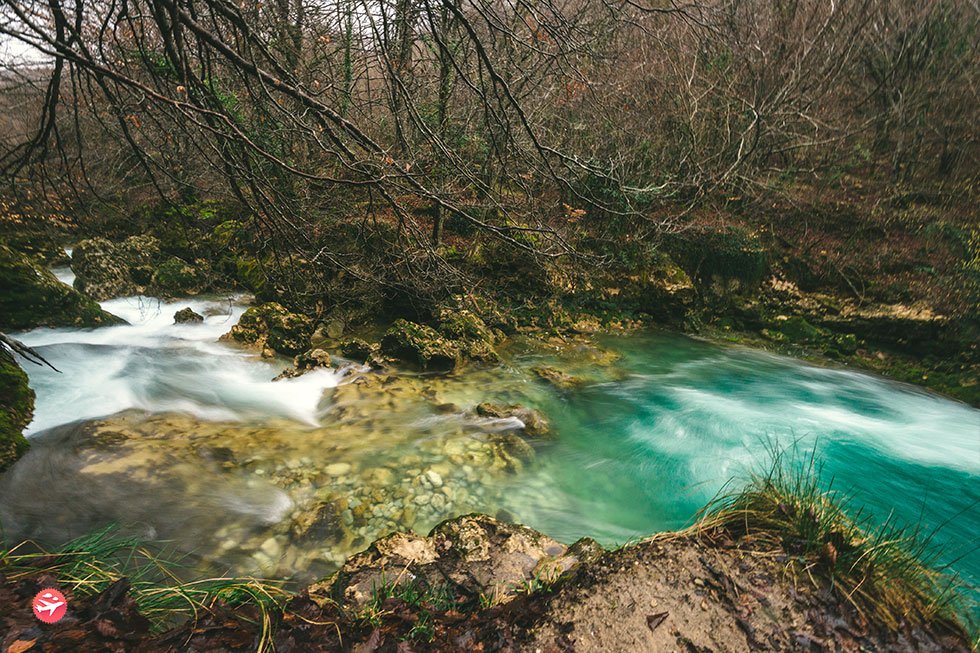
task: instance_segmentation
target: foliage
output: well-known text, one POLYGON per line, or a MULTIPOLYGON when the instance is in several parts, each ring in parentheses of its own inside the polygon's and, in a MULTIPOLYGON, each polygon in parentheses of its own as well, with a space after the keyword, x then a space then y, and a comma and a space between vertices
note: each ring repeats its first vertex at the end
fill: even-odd
POLYGON ((726 528, 744 537, 772 539, 793 555, 803 573, 812 579, 827 583, 835 594, 865 615, 873 615, 888 627, 897 629, 901 623, 919 624, 944 622, 953 627, 959 617, 970 614, 970 603, 966 596, 966 586, 940 562, 943 552, 933 541, 935 533, 925 533, 919 526, 898 524, 890 514, 883 522, 862 509, 855 509, 847 496, 821 480, 821 468, 813 454, 800 458, 795 452, 789 457, 777 452, 768 471, 751 477, 749 485, 741 491, 718 497, 703 510, 697 529, 726 528))
POLYGON ((57 578, 62 585, 80 596, 99 594, 123 577, 131 581, 131 593, 141 614, 150 620, 155 630, 160 631, 182 618, 198 616, 201 612, 219 603, 230 605, 255 604, 265 615, 290 597, 279 585, 249 578, 210 578, 186 581, 180 579, 191 572, 174 553, 166 548, 155 551, 135 538, 123 534, 118 525, 113 524, 69 542, 54 552, 34 551, 28 542, 9 548, 0 548, 0 569, 11 581, 27 575, 48 574, 57 578))

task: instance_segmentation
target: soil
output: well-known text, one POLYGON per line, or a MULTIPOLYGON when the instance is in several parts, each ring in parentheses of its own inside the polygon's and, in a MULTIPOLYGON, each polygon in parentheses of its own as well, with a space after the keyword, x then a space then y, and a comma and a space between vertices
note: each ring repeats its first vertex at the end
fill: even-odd
MULTIPOLYGON (((325 600, 320 587, 302 591, 267 620, 255 606, 217 607, 163 634, 152 635, 127 594, 128 584, 123 580, 99 595, 79 598, 66 591, 70 608, 67 617, 52 626, 39 623, 31 614, 30 599, 39 588, 56 585, 50 577, 25 577, 12 582, 0 576, 0 600, 7 607, 1 619, 1 651, 253 651, 272 642, 275 651, 539 651, 543 653, 606 651, 954 651, 971 651, 971 643, 955 624, 942 623, 889 628, 857 610, 803 572, 797 561, 777 547, 757 541, 734 542, 727 531, 716 530, 694 535, 664 535, 584 561, 554 583, 512 592, 510 600, 486 608, 473 600, 472 590, 461 585, 452 588, 458 601, 452 608, 425 599, 408 601, 395 595, 370 605, 344 594, 345 570, 332 579, 339 601, 325 600)), ((497 535, 530 530, 500 530, 500 522, 484 517, 469 517, 494 530, 478 564, 483 571, 497 555, 514 562, 518 553, 497 535)), ((446 536, 414 539, 412 546, 440 545, 446 536)), ((372 548, 365 555, 377 564, 391 547, 372 548)), ((397 577, 416 578, 411 560, 397 577)))

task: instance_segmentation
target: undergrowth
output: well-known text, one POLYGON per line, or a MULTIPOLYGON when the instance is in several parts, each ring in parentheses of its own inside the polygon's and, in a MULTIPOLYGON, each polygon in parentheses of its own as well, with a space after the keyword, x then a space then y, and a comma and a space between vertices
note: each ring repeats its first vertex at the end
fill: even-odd
POLYGON ((821 478, 821 466, 812 453, 805 457, 776 454, 767 472, 751 475, 749 484, 740 490, 717 497, 701 511, 695 530, 725 529, 737 537, 768 540, 784 549, 798 564, 792 567, 806 575, 815 585, 827 585, 834 594, 865 615, 895 630, 904 624, 913 625, 940 624, 965 636, 961 623, 975 621, 977 602, 969 597, 973 590, 942 561, 947 553, 936 541, 937 530, 928 531, 920 524, 905 525, 897 522, 891 514, 883 522, 861 507, 854 507, 849 497, 821 478))
POLYGON ((150 621, 154 632, 160 632, 184 618, 193 618, 219 602, 229 606, 255 604, 262 616, 264 639, 271 636, 271 614, 291 596, 277 584, 249 578, 214 577, 187 581, 182 578, 192 573, 172 550, 154 551, 134 537, 123 535, 115 523, 69 542, 54 552, 45 551, 30 541, 12 547, 0 546, 0 572, 9 580, 46 573, 56 578, 63 588, 68 588, 77 596, 96 595, 123 578, 128 578, 131 584, 129 594, 136 602, 139 612, 150 621))
POLYGON ((365 605, 359 616, 359 621, 374 627, 381 626, 386 616, 399 606, 403 605, 409 608, 414 616, 414 623, 405 638, 427 642, 431 642, 435 634, 433 620, 434 614, 458 609, 459 605, 453 591, 447 586, 432 586, 417 582, 414 578, 401 582, 407 568, 392 582, 388 582, 383 571, 380 586, 374 586, 371 600, 365 605))

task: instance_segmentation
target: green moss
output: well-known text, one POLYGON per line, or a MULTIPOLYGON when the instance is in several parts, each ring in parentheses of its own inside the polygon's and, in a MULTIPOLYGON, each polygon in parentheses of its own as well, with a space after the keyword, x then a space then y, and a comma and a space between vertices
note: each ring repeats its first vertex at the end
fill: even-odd
POLYGON ((165 295, 177 295, 199 290, 206 282, 206 272, 200 268, 189 264, 176 257, 171 257, 155 269, 152 276, 152 286, 165 295))
POLYGON ((244 344, 265 344, 277 352, 290 356, 294 356, 307 351, 310 347, 310 341, 313 331, 313 321, 307 316, 290 312, 279 304, 271 302, 250 308, 240 318, 239 323, 232 328, 231 335, 234 339, 244 344))
POLYGON ((0 473, 8 468, 27 451, 29 444, 22 434, 23 430, 32 420, 35 394, 28 384, 28 377, 7 352, 0 352, 0 473))
POLYGON ((35 264, 26 257, 0 243, 0 287, 3 291, 0 295, 0 331, 20 331, 40 326, 59 327, 89 327, 120 323, 121 319, 106 312, 92 300, 57 280, 51 273, 35 264))
POLYGON ((455 368, 459 361, 460 355, 459 347, 442 336, 430 327, 400 319, 394 322, 392 326, 385 334, 381 343, 381 353, 417 365, 424 370, 450 370, 455 368))

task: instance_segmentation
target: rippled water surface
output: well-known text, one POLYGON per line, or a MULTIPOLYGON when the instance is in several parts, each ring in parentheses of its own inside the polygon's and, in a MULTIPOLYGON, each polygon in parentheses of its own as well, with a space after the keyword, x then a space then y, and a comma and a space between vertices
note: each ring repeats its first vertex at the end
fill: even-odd
POLYGON ((20 336, 63 372, 30 366, 28 370, 37 395, 32 452, 0 481, 0 517, 7 532, 56 542, 108 521, 121 520, 148 536, 165 537, 208 563, 233 570, 308 578, 336 566, 343 556, 393 528, 429 529, 442 518, 465 511, 503 512, 566 542, 588 534, 609 545, 684 524, 729 481, 765 465, 772 448, 815 449, 828 478, 877 514, 938 527, 959 572, 980 580, 980 411, 908 386, 849 370, 817 368, 792 359, 657 332, 600 338, 595 345, 515 341, 508 346, 503 367, 442 377, 373 378, 332 370, 271 382, 287 362, 263 359, 217 339, 235 323, 246 306, 233 298, 197 299, 166 303, 146 298, 126 298, 102 303, 131 324, 94 330, 37 330, 20 336), (485 401, 522 404, 542 410, 553 421, 552 438, 533 441, 533 452, 519 452, 507 438, 519 422, 477 416, 473 407, 485 401), (559 390, 538 380, 530 368, 550 364, 586 380, 577 390, 559 390), (173 312, 188 305, 207 317, 202 324, 173 325, 173 312), (325 503, 334 507, 326 519, 316 510, 325 503))

